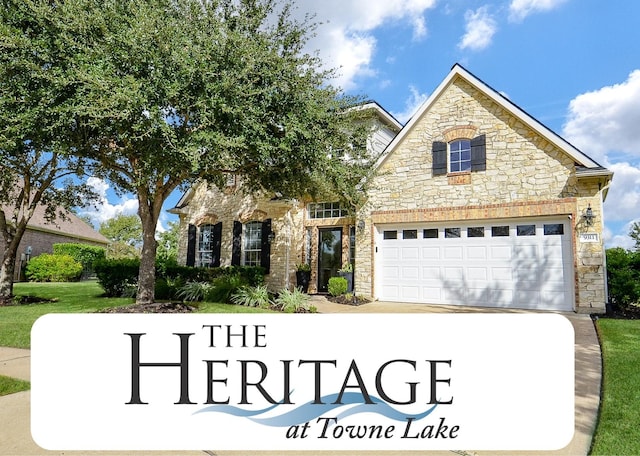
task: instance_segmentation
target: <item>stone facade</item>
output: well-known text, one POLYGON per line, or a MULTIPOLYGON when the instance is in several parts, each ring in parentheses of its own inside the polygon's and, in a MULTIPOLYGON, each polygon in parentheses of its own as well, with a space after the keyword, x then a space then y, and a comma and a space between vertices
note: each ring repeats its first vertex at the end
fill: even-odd
POLYGON ((375 226, 386 223, 511 219, 523 217, 558 216, 571 218, 574 253, 576 311, 603 312, 606 299, 605 289, 604 250, 602 239, 602 203, 608 177, 581 178, 577 172, 575 158, 543 136, 524 120, 515 116, 508 103, 498 103, 486 93, 486 87, 480 87, 461 76, 455 76, 434 98, 419 119, 415 120, 399 141, 393 144, 382 161, 367 204, 358 215, 367 228, 358 234, 356 260, 356 285, 359 290, 367 290, 375 298, 375 264, 373 260, 375 226), (458 139, 470 139, 478 135, 486 135, 486 170, 432 176, 432 146, 435 141, 449 142, 458 139), (584 244, 578 241, 578 235, 586 229, 598 233, 600 242, 584 244), (580 217, 590 205, 598 223, 587 228, 580 217))
POLYGON ((271 272, 266 280, 269 286, 276 289, 295 285, 295 263, 310 262, 312 274, 310 292, 317 292, 319 231, 323 228, 342 227, 342 261, 351 261, 355 251, 355 289, 357 294, 376 298, 375 242, 379 226, 386 224, 459 221, 515 220, 545 217, 569 220, 575 285, 575 311, 580 312, 602 312, 607 301, 603 239, 602 205, 612 175, 458 65, 451 72, 426 103, 395 138, 388 129, 377 133, 372 140, 381 150, 389 144, 378 163, 367 201, 355 217, 309 218, 304 201, 283 201, 245 194, 237 186, 218 191, 202 184, 191 189, 189 198, 181 208, 173 209, 181 218, 180 260, 185 261, 187 226, 222 222, 222 265, 230 264, 233 222, 272 219, 275 238, 271 246, 271 272), (433 175, 433 142, 449 143, 458 139, 471 139, 484 136, 484 165, 481 170, 433 175), (589 206, 595 216, 595 224, 587 225, 583 216, 589 206), (595 234, 596 242, 581 242, 583 233, 595 234), (351 242, 351 233, 355 233, 355 248, 351 242))

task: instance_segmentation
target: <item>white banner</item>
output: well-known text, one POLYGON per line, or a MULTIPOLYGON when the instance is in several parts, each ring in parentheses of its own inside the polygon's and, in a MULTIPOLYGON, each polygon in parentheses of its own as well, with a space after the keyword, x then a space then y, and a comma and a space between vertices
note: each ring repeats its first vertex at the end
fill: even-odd
POLYGON ((41 447, 52 450, 303 450, 555 450, 568 445, 574 433, 574 335, 572 325, 564 316, 551 314, 147 314, 49 314, 37 320, 32 331, 32 436, 41 447))

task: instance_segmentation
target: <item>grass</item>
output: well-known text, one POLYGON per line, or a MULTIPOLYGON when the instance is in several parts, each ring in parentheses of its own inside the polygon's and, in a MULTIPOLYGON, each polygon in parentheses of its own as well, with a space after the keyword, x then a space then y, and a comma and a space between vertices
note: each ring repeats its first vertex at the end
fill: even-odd
POLYGON ((640 320, 623 320, 600 318, 597 323, 603 354, 603 387, 600 417, 593 442, 591 454, 595 456, 600 455, 640 455, 640 320))
MULTIPOLYGON (((0 346, 23 348, 30 348, 30 333, 32 325, 40 316, 50 313, 90 313, 107 308, 124 306, 135 303, 132 298, 102 298, 103 290, 95 280, 69 283, 16 283, 14 287, 14 295, 19 296, 35 296, 48 299, 56 299, 56 302, 49 302, 0 307, 0 346)), ((208 302, 199 304, 197 312, 206 313, 245 313, 268 312, 264 310, 242 306, 208 302)))
POLYGON ((2 396, 28 390, 30 389, 30 383, 27 381, 12 378, 0 375, 0 396, 2 396))

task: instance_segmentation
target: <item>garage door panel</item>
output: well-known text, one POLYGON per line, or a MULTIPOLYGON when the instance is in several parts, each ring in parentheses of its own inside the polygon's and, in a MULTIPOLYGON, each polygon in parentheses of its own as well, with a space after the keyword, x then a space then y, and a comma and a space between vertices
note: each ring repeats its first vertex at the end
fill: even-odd
POLYGON ((512 247, 508 245, 497 245, 490 247, 490 252, 491 254, 490 259, 495 260, 504 260, 502 261, 510 260, 512 255, 512 247))
POLYGON ((467 249, 467 258, 470 260, 487 260, 487 246, 469 246, 467 249))
POLYGON ((440 259, 440 254, 441 250, 440 247, 422 247, 421 252, 421 257, 426 260, 429 259, 440 259))
POLYGON ((408 230, 417 232, 417 238, 384 240, 381 233, 378 245, 382 247, 376 257, 376 280, 381 299, 415 302, 543 309, 571 310, 573 306, 573 273, 571 231, 564 219, 564 235, 544 235, 544 223, 556 223, 547 218, 544 221, 494 222, 448 222, 437 228, 440 237, 434 237, 435 226, 401 225, 383 228, 402 232, 408 230), (484 237, 467 237, 470 231, 466 228, 484 226, 484 237), (461 232, 461 237, 447 238, 442 234, 445 227, 461 232), (535 229, 520 230, 520 234, 532 234, 518 236, 517 225, 535 225, 535 229))
POLYGON ((448 246, 450 247, 445 247, 443 250, 443 259, 446 260, 461 260, 463 257, 463 247, 461 246, 448 246))

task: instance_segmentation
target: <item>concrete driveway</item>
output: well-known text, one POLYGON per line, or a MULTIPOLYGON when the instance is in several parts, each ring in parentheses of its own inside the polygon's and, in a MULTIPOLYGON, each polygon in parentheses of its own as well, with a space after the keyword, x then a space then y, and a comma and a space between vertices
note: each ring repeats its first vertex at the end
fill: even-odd
MULTIPOLYGON (((601 355, 599 343, 593 322, 590 316, 571 313, 561 313, 572 322, 575 332, 575 434, 569 445, 560 451, 516 452, 476 452, 472 450, 461 451, 431 452, 382 451, 374 453, 381 456, 420 455, 466 456, 505 455, 587 455, 590 448, 592 436, 597 422, 600 395, 601 373, 601 355)), ((28 391, 0 397, 0 455, 12 456, 35 455, 115 455, 133 454, 137 455, 230 456, 275 456, 283 453, 273 451, 251 452, 223 451, 210 450, 182 452, 95 452, 49 451, 43 450, 33 442, 30 432, 30 393, 28 391)), ((526 311, 455 306, 434 306, 418 304, 383 302, 375 302, 359 306, 350 306, 331 303, 320 296, 313 296, 313 303, 321 313, 445 313, 468 312, 524 312, 526 311)), ((29 350, 0 347, 0 375, 30 380, 30 354, 29 350)), ((368 456, 372 452, 327 452, 287 452, 287 456, 334 456, 342 454, 350 456, 368 456)))

